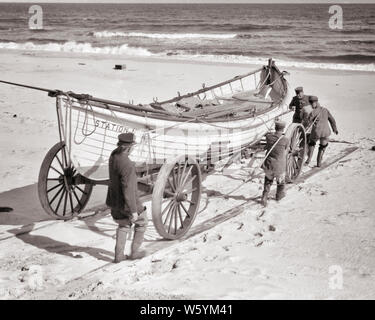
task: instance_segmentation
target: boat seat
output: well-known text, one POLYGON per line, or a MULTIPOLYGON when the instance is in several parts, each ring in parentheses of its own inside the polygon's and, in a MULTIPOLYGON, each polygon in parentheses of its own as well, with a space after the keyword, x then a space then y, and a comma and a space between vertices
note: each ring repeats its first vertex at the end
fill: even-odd
POLYGON ((272 87, 268 85, 264 85, 260 90, 254 91, 255 90, 241 92, 241 93, 234 94, 232 97, 239 100, 245 101, 254 100, 265 101, 270 102, 268 101, 273 100, 270 97, 271 90, 272 92, 272 87))
POLYGON ((219 100, 228 101, 238 100, 242 101, 257 102, 261 102, 272 103, 271 93, 272 91, 272 87, 268 85, 264 85, 261 89, 257 90, 249 90, 237 93, 224 96, 219 96, 215 95, 215 98, 219 100))
POLYGON ((171 103, 165 103, 167 104, 160 105, 160 108, 165 111, 169 112, 170 114, 177 115, 181 115, 187 109, 183 108, 180 108, 177 106, 171 103))

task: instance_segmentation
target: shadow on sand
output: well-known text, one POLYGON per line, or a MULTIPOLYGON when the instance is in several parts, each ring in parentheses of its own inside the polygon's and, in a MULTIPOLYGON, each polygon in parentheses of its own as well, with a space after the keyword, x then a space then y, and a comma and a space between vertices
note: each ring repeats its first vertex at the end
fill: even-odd
POLYGON ((83 252, 88 254, 97 259, 108 262, 112 261, 113 253, 109 251, 102 249, 85 246, 81 246, 71 245, 65 242, 60 241, 53 239, 49 237, 37 235, 33 235, 29 233, 33 230, 33 223, 31 229, 28 233, 20 233, 20 229, 12 229, 7 231, 16 235, 16 237, 25 243, 47 251, 53 253, 59 254, 73 258, 84 258, 78 253, 83 252))

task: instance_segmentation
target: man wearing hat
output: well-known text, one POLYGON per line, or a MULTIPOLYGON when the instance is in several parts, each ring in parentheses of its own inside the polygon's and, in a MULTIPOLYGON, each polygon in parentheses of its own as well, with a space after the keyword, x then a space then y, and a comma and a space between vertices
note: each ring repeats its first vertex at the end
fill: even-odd
POLYGON ((131 252, 130 259, 136 259, 144 256, 144 252, 139 250, 144 238, 144 235, 148 222, 146 209, 140 201, 138 194, 136 170, 135 165, 129 158, 132 149, 135 144, 134 133, 123 133, 118 136, 117 148, 111 154, 109 161, 109 173, 110 181, 107 194, 106 203, 111 209, 111 214, 113 218, 118 224, 118 228, 116 232, 115 261, 116 263, 124 260, 128 258, 124 253, 126 240, 131 231, 131 227, 134 222, 134 235, 131 247, 131 252))
POLYGON ((333 132, 337 135, 338 131, 336 125, 336 121, 328 110, 320 105, 316 96, 310 96, 309 100, 313 109, 309 117, 309 122, 312 126, 311 132, 308 140, 308 158, 306 164, 310 163, 314 150, 317 141, 320 140, 319 149, 317 159, 317 167, 320 167, 324 153, 328 145, 329 139, 331 132, 329 126, 330 123, 333 132))
POLYGON ((304 95, 303 88, 304 87, 297 87, 296 89, 295 87, 296 97, 295 95, 289 105, 289 109, 294 109, 295 112, 293 116, 293 123, 301 123, 302 121, 302 108, 305 106, 309 105, 309 99, 308 101, 309 96, 304 95))
POLYGON ((282 121, 275 121, 275 132, 266 134, 266 152, 267 150, 266 157, 262 165, 262 168, 265 172, 264 188, 261 202, 263 206, 267 207, 267 201, 269 192, 274 179, 276 179, 277 185, 276 196, 276 200, 278 201, 285 197, 285 182, 286 160, 286 151, 288 147, 289 143, 289 139, 284 136, 283 132, 285 128, 286 123, 282 121))

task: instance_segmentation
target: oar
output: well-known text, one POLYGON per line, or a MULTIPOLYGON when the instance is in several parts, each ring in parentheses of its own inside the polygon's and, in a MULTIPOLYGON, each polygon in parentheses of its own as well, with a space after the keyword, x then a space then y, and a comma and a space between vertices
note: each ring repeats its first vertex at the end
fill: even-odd
POLYGON ((121 107, 128 108, 139 111, 143 111, 156 113, 170 115, 172 114, 163 110, 159 110, 138 105, 129 104, 111 100, 103 99, 95 97, 85 94, 77 94, 73 92, 66 92, 59 90, 48 89, 40 87, 38 87, 22 84, 1 80, 0 79, 0 83, 3 83, 20 87, 22 87, 42 91, 47 92, 49 96, 54 97, 58 95, 63 95, 72 97, 78 100, 82 100, 91 101, 97 102, 105 104, 109 104, 121 107))

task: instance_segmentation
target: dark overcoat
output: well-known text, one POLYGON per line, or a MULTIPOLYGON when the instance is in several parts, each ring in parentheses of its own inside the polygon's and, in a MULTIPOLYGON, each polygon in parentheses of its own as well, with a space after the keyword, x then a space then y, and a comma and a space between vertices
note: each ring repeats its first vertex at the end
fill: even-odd
POLYGON ((329 111, 324 107, 319 106, 312 110, 309 117, 309 122, 312 123, 316 118, 316 120, 312 128, 309 140, 317 140, 321 138, 327 138, 330 136, 331 132, 329 126, 329 122, 331 126, 333 131, 335 132, 337 131, 336 122, 335 120, 329 111))
POLYGON ((286 169, 286 151, 289 145, 289 139, 284 136, 282 132, 276 132, 272 133, 268 133, 266 136, 266 143, 267 143, 266 147, 267 153, 268 153, 276 142, 277 143, 268 156, 265 160, 262 167, 264 170, 269 172, 276 176, 279 176, 285 173, 286 169), (277 142, 277 141, 281 136, 282 138, 277 142))
POLYGON ((293 122, 301 122, 302 120, 302 108, 310 104, 309 101, 309 96, 307 95, 305 95, 301 98, 300 99, 297 95, 293 97, 293 98, 289 105, 290 108, 294 106, 295 108, 295 112, 293 116, 293 122))
POLYGON ((137 184, 137 180, 135 164, 130 160, 126 151, 120 152, 118 148, 112 152, 109 161, 109 173, 110 181, 107 194, 106 203, 112 210, 112 215, 114 219, 121 219, 130 217, 132 213, 137 212, 139 215, 143 210, 143 206, 139 198, 137 184))

